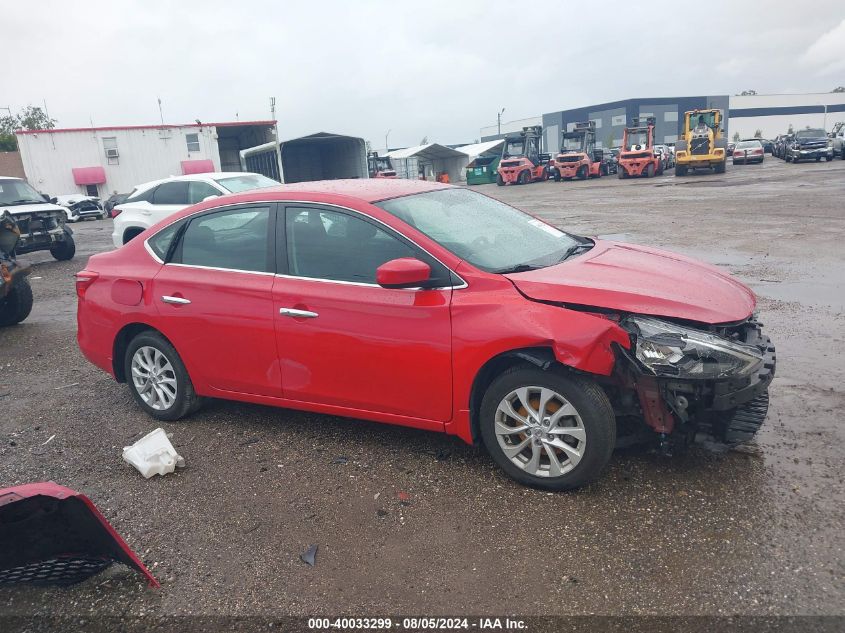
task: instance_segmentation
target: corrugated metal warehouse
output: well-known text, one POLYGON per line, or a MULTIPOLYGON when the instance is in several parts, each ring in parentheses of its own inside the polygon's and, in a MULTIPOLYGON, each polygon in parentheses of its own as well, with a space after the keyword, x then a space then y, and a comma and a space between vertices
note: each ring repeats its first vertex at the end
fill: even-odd
POLYGON ((272 142, 241 151, 240 155, 243 168, 248 171, 253 171, 286 183, 352 178, 368 178, 366 143, 362 138, 324 132, 317 133, 284 141, 277 145, 272 142), (277 155, 281 156, 281 174, 278 170, 277 155))

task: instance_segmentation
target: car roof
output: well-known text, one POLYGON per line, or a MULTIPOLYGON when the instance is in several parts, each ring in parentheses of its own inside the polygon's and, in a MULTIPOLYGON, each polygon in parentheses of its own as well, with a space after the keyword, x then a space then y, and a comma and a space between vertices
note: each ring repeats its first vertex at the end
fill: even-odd
POLYGON ((272 193, 274 198, 283 199, 286 192, 293 192, 320 195, 330 194, 348 197, 371 203, 384 200, 419 193, 455 187, 430 181, 403 179, 372 178, 374 179, 349 179, 314 181, 286 184, 275 187, 263 188, 259 190, 265 195, 272 193))
POLYGON ((141 191, 162 183, 168 182, 190 180, 199 180, 204 179, 209 180, 213 180, 249 175, 257 176, 262 175, 252 172, 206 172, 186 175, 171 176, 164 178, 139 184, 133 188, 141 191))

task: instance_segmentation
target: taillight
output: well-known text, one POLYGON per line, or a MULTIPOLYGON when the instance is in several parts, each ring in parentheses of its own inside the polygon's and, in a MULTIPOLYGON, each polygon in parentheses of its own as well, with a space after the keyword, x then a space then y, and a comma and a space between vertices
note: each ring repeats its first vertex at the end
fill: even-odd
POLYGON ((763 150, 761 149, 755 149, 754 152, 754 154, 762 154, 763 152, 763 150))
POLYGON ((91 271, 83 270, 76 274, 76 291, 78 298, 83 299, 88 288, 90 286, 98 279, 99 273, 91 271))
POLYGON ((110 215, 111 218, 116 218, 122 211, 122 209, 116 208, 112 208, 110 215))

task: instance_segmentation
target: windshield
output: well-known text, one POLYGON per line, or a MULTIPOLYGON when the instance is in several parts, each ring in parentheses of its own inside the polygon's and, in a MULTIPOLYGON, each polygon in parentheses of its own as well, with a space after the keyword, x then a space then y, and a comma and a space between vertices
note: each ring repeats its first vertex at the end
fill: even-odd
POLYGON ((502 158, 515 157, 524 155, 524 143, 523 139, 508 139, 505 144, 502 158))
POLYGON ((214 180, 229 191, 233 193, 274 186, 278 186, 280 183, 264 176, 259 174, 244 174, 239 176, 216 179, 214 180))
POLYGON ((735 147, 737 149, 745 149, 758 148, 763 147, 759 141, 742 141, 737 143, 735 147))
POLYGON ((695 128, 700 128, 702 124, 710 128, 715 128, 715 112, 703 112, 705 113, 693 114, 690 115, 690 127, 695 128))
POLYGON ((561 152, 572 151, 583 151, 584 136, 579 135, 574 137, 564 136, 562 141, 562 145, 561 152))
POLYGON ((377 205, 420 231, 462 259, 486 272, 504 272, 524 265, 531 268, 538 268, 557 264, 575 247, 584 242, 499 201, 473 191, 456 188, 406 196, 381 202, 377 205))
POLYGON ((825 137, 826 133, 821 129, 804 129, 806 130, 801 130, 796 133, 796 137, 801 138, 818 138, 825 137))
POLYGON ((38 203, 42 205, 45 201, 42 195, 35 190, 28 184, 22 180, 8 179, 0 179, 0 205, 7 206, 11 206, 38 203))
POLYGON ((632 150, 638 149, 637 146, 641 149, 646 148, 648 143, 648 132, 647 131, 628 131, 626 141, 625 149, 632 150))

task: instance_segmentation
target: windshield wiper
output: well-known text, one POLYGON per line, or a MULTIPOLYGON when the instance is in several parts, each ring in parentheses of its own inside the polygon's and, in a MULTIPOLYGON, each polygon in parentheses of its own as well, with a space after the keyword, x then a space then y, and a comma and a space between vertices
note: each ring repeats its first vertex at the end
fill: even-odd
POLYGON ((24 199, 20 199, 12 201, 0 203, 0 205, 7 206, 16 206, 24 204, 41 204, 45 201, 32 200, 24 199))
POLYGON ((589 241, 584 241, 586 242, 581 242, 569 247, 564 253, 558 262, 560 263, 573 256, 579 252, 583 250, 588 250, 593 247, 593 243, 589 241))
POLYGON ((505 274, 525 272, 538 269, 544 267, 542 266, 534 265, 523 263, 512 266, 492 271, 497 274, 505 274))

